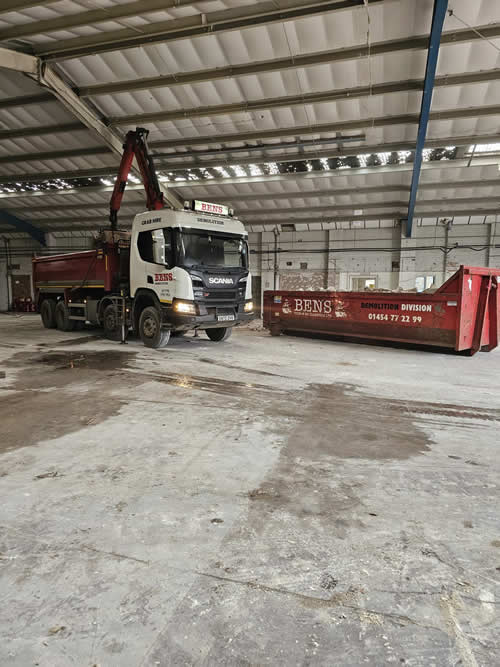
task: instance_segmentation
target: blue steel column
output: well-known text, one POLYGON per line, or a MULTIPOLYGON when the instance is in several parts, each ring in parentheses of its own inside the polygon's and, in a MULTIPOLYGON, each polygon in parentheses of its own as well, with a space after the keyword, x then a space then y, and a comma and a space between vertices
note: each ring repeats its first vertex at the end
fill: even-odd
POLYGON ((45 233, 39 228, 34 226, 28 221, 21 219, 5 210, 0 210, 0 223, 5 223, 13 226, 16 231, 23 232, 28 234, 43 246, 46 246, 45 233))
POLYGON ((431 105, 442 30, 449 0, 435 0, 429 42, 426 68, 418 129, 410 194, 406 224, 406 236, 411 237, 412 233, 413 219, 422 161, 422 153, 424 146, 431 105))

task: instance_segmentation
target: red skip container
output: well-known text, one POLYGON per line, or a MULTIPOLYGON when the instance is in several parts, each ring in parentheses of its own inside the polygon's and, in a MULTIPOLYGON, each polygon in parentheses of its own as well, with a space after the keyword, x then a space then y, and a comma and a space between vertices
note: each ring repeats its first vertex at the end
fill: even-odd
POLYGON ((434 293, 348 292, 324 291, 264 291, 264 325, 274 336, 284 332, 307 332, 374 340, 393 341, 450 348, 456 351, 469 351, 471 355, 480 350, 490 351, 497 347, 500 315, 500 298, 498 294, 498 286, 500 282, 500 269, 461 266, 459 270, 434 293))

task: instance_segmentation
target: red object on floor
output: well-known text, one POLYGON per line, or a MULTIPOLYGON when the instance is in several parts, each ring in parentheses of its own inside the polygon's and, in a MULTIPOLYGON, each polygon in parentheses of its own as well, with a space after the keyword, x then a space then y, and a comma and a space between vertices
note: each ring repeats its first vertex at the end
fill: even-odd
POLYGON ((471 355, 481 349, 489 351, 497 347, 500 315, 500 298, 498 292, 500 281, 500 269, 461 266, 459 270, 434 293, 381 292, 291 291, 264 291, 264 325, 274 336, 282 332, 307 332, 365 339, 401 342, 450 348, 456 351, 469 351, 471 355))

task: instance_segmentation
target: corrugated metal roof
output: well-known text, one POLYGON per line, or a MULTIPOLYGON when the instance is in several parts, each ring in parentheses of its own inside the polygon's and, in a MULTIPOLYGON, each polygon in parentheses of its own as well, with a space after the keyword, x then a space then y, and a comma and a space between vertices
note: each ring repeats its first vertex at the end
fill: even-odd
MULTIPOLYGON (((98 117, 113 120, 120 135, 133 125, 119 122, 122 117, 179 111, 175 119, 148 122, 151 143, 178 140, 177 146, 157 148, 155 152, 181 153, 221 148, 227 153, 199 156, 197 164, 237 164, 239 159, 271 162, 297 156, 302 150, 305 160, 318 149, 346 155, 363 154, 363 145, 383 147, 395 143, 414 143, 417 127, 416 121, 390 124, 392 116, 419 115, 421 91, 413 90, 348 96, 338 100, 266 108, 267 101, 279 98, 422 80, 426 61, 426 49, 412 40, 429 32, 433 1, 387 0, 362 6, 298 18, 155 43, 64 59, 55 66, 77 90, 115 82, 134 83, 139 79, 154 78, 154 83, 129 91, 85 95, 98 117), (267 71, 203 80, 203 71, 249 65, 262 70, 262 63, 358 47, 363 56, 333 57, 331 61, 301 67, 270 65, 267 71), (229 158, 228 148, 259 144, 259 135, 267 131, 266 145, 315 138, 315 144, 300 150, 292 146, 268 153, 238 152, 229 158), (314 132, 315 125, 360 123, 357 128, 342 133, 363 135, 361 141, 338 146, 321 143, 336 136, 336 131, 314 132), (224 113, 209 108, 222 105, 251 103, 263 100, 262 109, 224 113), (177 83, 172 77, 199 72, 192 83, 177 83), (203 137, 204 143, 182 147, 183 138, 203 137), (390 51, 393 40, 407 41, 395 51, 390 51), (367 43, 375 52, 366 57, 367 43), (241 135, 256 133, 251 139, 241 135)), ((381 213, 399 213, 408 196, 411 171, 372 168, 370 173, 319 173, 236 179, 232 172, 229 179, 198 182, 174 181, 182 198, 197 197, 231 202, 241 215, 253 220, 262 210, 293 218, 312 217, 311 207, 339 207, 338 215, 349 215, 348 206, 357 211, 385 204, 381 213)), ((0 177, 15 180, 28 175, 64 173, 69 178, 94 170, 113 175, 118 160, 94 133, 83 127, 76 129, 74 115, 55 100, 1 107, 3 101, 44 93, 35 82, 16 72, 0 70, 0 177), (42 126, 58 126, 53 132, 35 133, 42 126), (33 127, 33 135, 19 135, 33 127), (86 155, 74 154, 88 148, 86 155)), ((500 87, 495 69, 500 69, 500 37, 482 38, 475 33, 469 38, 442 44, 438 65, 438 78, 489 71, 489 80, 466 84, 441 82, 435 89, 427 138, 433 140, 460 138, 497 135, 500 121, 500 87), (470 107, 488 112, 466 113, 470 107)), ((103 39, 114 31, 132 28, 139 36, 144 26, 217 12, 254 9, 255 1, 212 0, 191 3, 134 16, 17 37, 3 43, 7 46, 39 48, 93 35, 103 39)), ((493 161, 487 167, 474 156, 468 168, 445 163, 423 171, 416 212, 432 210, 440 200, 447 211, 484 208, 472 200, 482 180, 480 194, 492 203, 498 171, 493 161)), ((109 190, 64 195, 48 193, 35 197, 5 192, 0 207, 19 208, 22 215, 43 225, 43 220, 105 218, 109 190)), ((43 27, 48 20, 78 16, 86 10, 124 8, 119 0, 63 0, 0 14, 0 38, 15 26, 43 27)), ((446 18, 444 33, 500 24, 500 4, 492 0, 454 0, 453 15, 446 18)), ((143 203, 139 191, 128 191, 124 212, 131 216, 143 203)), ((175 169, 180 157, 160 163, 164 173, 175 169)))

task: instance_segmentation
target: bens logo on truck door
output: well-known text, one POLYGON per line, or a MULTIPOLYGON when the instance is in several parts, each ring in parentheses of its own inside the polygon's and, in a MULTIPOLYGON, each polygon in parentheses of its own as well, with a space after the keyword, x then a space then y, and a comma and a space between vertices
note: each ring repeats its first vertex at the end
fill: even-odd
POLYGON ((155 274, 155 278, 154 280, 155 284, 159 283, 168 282, 174 280, 173 275, 171 272, 169 273, 157 273, 155 274))

